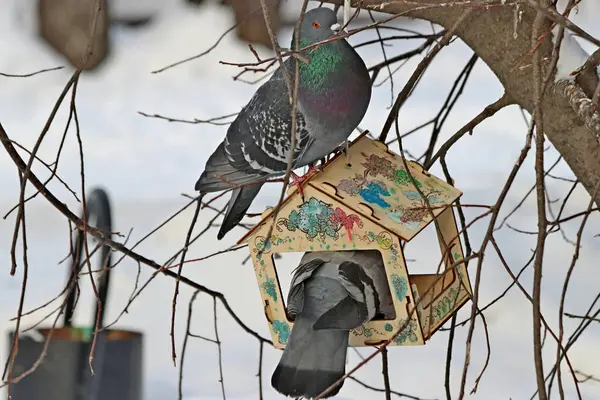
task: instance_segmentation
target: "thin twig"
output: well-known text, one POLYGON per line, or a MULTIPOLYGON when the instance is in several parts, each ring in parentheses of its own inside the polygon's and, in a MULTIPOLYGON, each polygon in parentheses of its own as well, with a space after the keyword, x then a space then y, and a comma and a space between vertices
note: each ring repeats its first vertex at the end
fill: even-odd
MULTIPOLYGON (((564 332, 564 322, 563 318, 564 312, 564 306, 569 283, 580 253, 581 242, 584 230, 594 203, 594 199, 596 196, 600 184, 597 185, 594 193, 591 197, 589 204, 587 208, 587 212, 584 216, 577 233, 576 239, 575 248, 569 268, 566 275, 560 299, 560 303, 558 316, 559 322, 559 331, 558 338, 559 346, 557 346, 556 363, 555 365, 557 373, 557 378, 559 386, 559 390, 561 394, 561 398, 564 398, 564 390, 562 386, 562 381, 560 369, 561 357, 560 349, 562 344, 564 332)), ((577 385, 577 380, 575 380, 575 385, 577 385)))
POLYGON ((219 380, 220 384, 222 393, 223 400, 226 400, 225 388, 224 383, 223 373, 222 358, 222 350, 221 343, 219 337, 218 326, 217 305, 216 298, 214 298, 213 301, 214 325, 215 340, 218 350, 218 354, 219 380))
POLYGON ((174 122, 190 124, 209 124, 219 126, 228 125, 232 122, 229 121, 221 122, 222 120, 236 116, 239 113, 232 113, 220 116, 207 119, 197 119, 189 120, 173 118, 164 116, 157 114, 150 114, 140 111, 136 112, 145 117, 159 119, 164 120, 168 122, 174 122))
MULTIPOLYGON (((157 273, 161 273, 177 280, 177 274, 167 269, 144 256, 133 251, 122 244, 106 237, 104 232, 91 226, 87 226, 87 233, 95 237, 101 243, 109 246, 114 250, 122 253, 130 258, 154 269, 157 273)), ((182 283, 199 290, 213 297, 217 297, 232 317, 240 326, 243 330, 259 340, 272 344, 270 340, 264 338, 246 325, 233 310, 224 295, 220 292, 213 290, 190 279, 183 276, 180 279, 182 283)), ((83 225, 83 221, 67 208, 65 204, 58 199, 45 187, 35 174, 31 172, 27 178, 32 184, 47 200, 54 207, 74 224, 77 229, 82 229, 83 225)), ((0 123, 0 140, 8 154, 20 171, 25 171, 27 166, 13 146, 9 137, 0 123)))
MULTIPOLYGON (((288 182, 293 168, 293 164, 296 153, 297 131, 297 119, 298 97, 300 77, 300 60, 294 57, 294 78, 293 87, 288 86, 288 90, 290 95, 291 111, 290 145, 285 174, 283 179, 283 183, 279 199, 276 206, 273 211, 272 216, 273 223, 268 230, 265 241, 269 241, 279 212, 283 203, 287 189, 288 182)), ((295 51, 298 52, 300 47, 301 26, 308 3, 308 0, 303 0, 300 16, 296 25, 294 35, 294 43, 295 51)), ((279 49, 270 29, 269 32, 273 45, 276 50, 278 59, 282 68, 287 72, 287 68, 284 66, 279 49)), ((263 6, 265 15, 265 21, 268 23, 267 11, 264 2, 266 0, 260 0, 263 6)))
POLYGON ((264 345, 263 347, 263 342, 259 342, 259 353, 258 370, 257 374, 258 380, 258 384, 259 400, 263 400, 263 394, 262 373, 263 355, 264 345))
POLYGON ((42 73, 60 70, 64 68, 64 66, 60 66, 56 67, 43 69, 30 73, 20 74, 12 74, 4 73, 0 72, 0 76, 2 76, 12 78, 25 78, 34 76, 42 73))
MULTIPOLYGON (((534 111, 533 116, 536 127, 536 150, 535 163, 538 221, 538 233, 534 269, 532 302, 533 312, 533 347, 537 386, 540 400, 546 400, 547 396, 544 379, 541 338, 541 312, 540 307, 541 285, 544 249, 545 249, 547 223, 544 185, 544 139, 543 114, 541 103, 542 99, 541 56, 540 51, 535 51, 533 55, 533 81, 534 111)), ((544 14, 539 10, 534 21, 532 32, 532 46, 535 47, 545 20, 544 14)))
POLYGON ((451 29, 447 30, 439 42, 434 47, 421 61, 397 97, 396 100, 379 136, 379 141, 384 142, 393 123, 397 118, 400 109, 412 92, 415 86, 425 71, 429 66, 434 58, 442 48, 449 44, 454 32, 469 14, 471 10, 466 10, 457 20, 451 29))
MULTIPOLYGON (((375 387, 364 382, 358 379, 353 376, 348 376, 348 379, 355 382, 361 386, 367 389, 377 392, 384 393, 387 389, 375 387)), ((413 400, 428 400, 423 398, 399 392, 392 390, 390 390, 390 394, 392 394, 401 398, 405 398, 413 400)))
MULTIPOLYGON (((485 250, 491 239, 495 224, 497 220, 500 209, 513 183, 515 178, 523 163, 531 147, 531 142, 533 131, 533 124, 526 137, 525 144, 502 190, 494 207, 494 211, 490 220, 490 222, 483 241, 479 251, 480 254, 484 254, 485 250)), ((470 323, 467 335, 465 354, 465 359, 461 381, 461 385, 459 399, 464 398, 467 373, 470 362, 470 356, 471 344, 474 331, 475 318, 477 314, 479 289, 483 261, 483 257, 479 257, 476 272, 475 283, 471 300, 472 304, 470 319, 470 323)))
POLYGON ((390 380, 389 376, 388 359, 388 353, 387 348, 383 348, 381 353, 382 359, 382 373, 383 377, 385 394, 385 398, 386 400, 390 400, 391 398, 390 380))
POLYGON ((453 145, 467 133, 469 133, 473 131, 478 124, 493 116, 499 111, 508 106, 514 104, 514 100, 505 92, 500 99, 487 106, 476 116, 470 121, 462 127, 442 145, 431 159, 424 163, 424 168, 428 169, 438 160, 440 156, 447 154, 447 153, 453 145))
POLYGON ((183 371, 186 352, 187 348, 188 340, 190 336, 190 329, 193 309, 193 305, 200 291, 196 290, 191 297, 188 306, 188 312, 186 326, 186 331, 183 342, 181 353, 181 359, 179 367, 178 384, 178 399, 183 400, 183 392, 182 388, 183 384, 183 371))

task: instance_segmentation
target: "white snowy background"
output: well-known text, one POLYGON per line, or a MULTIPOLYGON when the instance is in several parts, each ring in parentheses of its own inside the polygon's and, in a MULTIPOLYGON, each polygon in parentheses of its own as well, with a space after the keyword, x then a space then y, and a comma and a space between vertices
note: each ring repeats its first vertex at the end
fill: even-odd
MULTIPOLYGON (((231 34, 208 56, 155 75, 149 72, 207 49, 233 22, 232 13, 208 0, 201 8, 187 7, 182 0, 112 1, 114 14, 152 12, 156 18, 150 26, 139 31, 116 27, 110 31, 112 54, 99 70, 83 75, 76 96, 85 154, 86 189, 99 185, 108 188, 114 211, 114 229, 124 234, 133 229, 129 243, 134 243, 188 201, 181 193, 190 194, 206 160, 225 134, 225 126, 175 124, 142 116, 137 111, 188 119, 213 117, 238 111, 250 98, 256 87, 232 80, 238 68, 219 65, 219 61, 253 61, 252 53, 231 34)), ((447 158, 457 186, 464 192, 463 202, 493 204, 524 143, 526 125, 518 108, 510 106, 458 142, 447 158)), ((472 399, 528 399, 535 390, 532 338, 531 305, 516 287, 486 312, 492 351, 489 367, 472 399)), ((178 369, 172 365, 169 334, 174 281, 160 276, 144 291, 118 323, 119 328, 136 330, 144 333, 144 400, 175 399, 178 369)), ((29 279, 25 310, 41 304, 56 295, 64 285, 67 265, 57 263, 68 253, 68 224, 41 196, 27 205, 29 279)), ((0 78, 0 120, 10 137, 31 149, 71 71, 71 67, 29 78, 0 78)), ((266 337, 268 333, 251 264, 241 265, 246 249, 185 266, 183 274, 226 295, 233 308, 248 325, 266 337)), ((36 37, 31 0, 0 0, 0 73, 23 73, 67 63, 36 37)), ((426 346, 389 348, 392 389, 426 398, 443 398, 447 332, 438 332, 426 346)), ((472 51, 458 40, 440 53, 399 116, 403 132, 433 117, 472 51)), ((219 306, 226 397, 233 399, 256 399, 258 343, 240 329, 219 306)), ((594 215, 588 223, 579 260, 567 294, 566 312, 583 313, 598 292, 599 218, 594 215)), ((184 397, 188 399, 221 399, 215 345, 191 339, 184 369, 184 397)), ((478 61, 463 95, 442 130, 443 141, 503 93, 501 85, 483 62, 478 61)), ((9 274, 14 214, 0 223, 0 359, 6 359, 8 344, 6 338, 16 312, 22 277, 22 266, 13 278, 9 274)), ((554 233, 546 246, 542 309, 549 323, 556 331, 560 290, 575 247, 554 233)), ((192 212, 187 210, 135 250, 161 264, 183 245, 192 212)), ((569 353, 571 362, 583 372, 600 376, 600 330, 598 325, 590 327, 569 353)), ((106 322, 114 320, 126 303, 135 280, 138 265, 126 259, 113 272, 106 322)), ((536 238, 505 229, 495 233, 512 270, 516 273, 530 257, 536 238)), ((483 267, 480 295, 482 306, 500 294, 512 281, 490 248, 483 267)), ((17 170, 5 153, 0 151, 0 213, 5 214, 18 200, 17 170)), ((391 97, 388 82, 375 89, 370 108, 360 127, 379 132, 387 115, 391 97)), ((58 172, 80 194, 79 159, 74 130, 68 136, 58 172)), ((422 238, 412 245, 407 256, 418 260, 408 265, 415 270, 432 270, 437 263, 437 244, 422 238)), ((187 258, 200 257, 232 245, 245 231, 239 227, 219 243, 214 230, 191 247, 187 258)), ((530 155, 506 201, 503 216, 516 205, 534 182, 533 161, 530 155)), ((68 107, 63 105, 38 155, 48 161, 53 160, 66 122, 68 107)), ((212 298, 201 295, 196 303, 192 331, 212 337, 212 298)), ((467 385, 468 393, 486 358, 486 347, 481 322, 477 322, 467 385)), ((457 396, 464 359, 465 326, 457 330, 452 365, 452 391, 457 396)), ((597 3, 585 0, 574 20, 596 37, 600 34, 597 3)), ((537 230, 535 199, 532 195, 509 222, 518 229, 537 230)), ((90 324, 94 298, 85 278, 75 320, 78 325, 90 324)), ((281 397, 270 388, 270 376, 281 352, 265 347, 263 382, 266 400, 281 397)), ((190 289, 182 285, 177 314, 177 349, 180 354, 190 289)), ((346 381, 338 399, 384 398, 381 393, 368 392, 353 381, 346 381)), ((272 185, 265 188, 250 210, 258 213, 277 202, 280 186, 272 185)), ((379 358, 355 375, 374 386, 383 387, 379 358)), ((423 131, 406 139, 405 146, 418 155, 425 149, 430 136, 423 131)), ((565 215, 586 209, 589 197, 579 188, 568 203, 565 215)), ((359 49, 369 67, 383 59, 378 45, 359 49)), ((600 384, 591 382, 580 385, 584 399, 600 399, 600 384)), ((416 64, 414 59, 395 75, 395 91, 399 91, 416 64)), ((563 196, 571 184, 550 179, 547 186, 552 197, 563 196)), ((394 54, 419 46, 419 41, 394 41, 387 54, 394 54)), ((49 187, 76 211, 80 205, 56 182, 49 187)), ((403 20, 397 24, 426 32, 431 29, 426 22, 403 20)), ((482 223, 470 230, 476 249, 488 224, 482 223)), ((565 366, 562 373, 568 398, 575 398, 574 386, 565 366)), ((550 337, 544 352, 547 367, 554 362, 555 348, 550 337)), ((373 30, 351 37, 351 44, 374 38, 373 30)), ((298 15, 300 2, 287 2, 285 15, 298 15)), ((565 226, 566 235, 573 241, 580 221, 565 226)), ((208 210, 201 213, 197 227, 202 227, 214 214, 208 210)), ((554 175, 573 176, 563 162, 554 171, 554 175)), ((520 278, 524 286, 531 291, 531 268, 520 278)), ((353 350, 348 351, 348 366, 361 361, 353 350)), ((559 155, 551 147, 546 156, 549 166, 559 155)), ((575 327, 574 320, 565 319, 566 338, 575 327)), ((280 35, 281 43, 288 44, 291 32, 285 29, 280 35)), ((458 314, 461 321, 471 312, 468 305, 458 314)), ((142 266, 141 282, 153 272, 142 266)), ((293 267, 289 257, 278 264, 293 267)), ((25 326, 42 317, 25 318, 25 326)), ((47 172, 37 167, 35 171, 45 178, 47 172)), ((595 50, 584 42, 586 52, 595 50)), ((478 210, 469 210, 472 219, 478 210)), ((360 349, 363 356, 372 350, 360 349)))

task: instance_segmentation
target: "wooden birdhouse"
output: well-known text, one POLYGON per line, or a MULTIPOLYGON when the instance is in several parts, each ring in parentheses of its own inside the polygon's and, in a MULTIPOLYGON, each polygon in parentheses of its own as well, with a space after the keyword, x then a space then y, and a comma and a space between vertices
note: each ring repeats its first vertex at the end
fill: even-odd
POLYGON ((359 250, 372 249, 381 252, 394 305, 395 318, 371 321, 350 332, 349 346, 370 346, 380 344, 389 339, 402 327, 401 332, 391 344, 398 345, 423 345, 440 326, 468 301, 472 292, 467 271, 463 261, 463 252, 452 205, 462 194, 458 189, 425 171, 418 163, 406 160, 389 150, 386 145, 363 134, 350 145, 347 157, 342 153, 323 165, 323 169, 303 184, 303 197, 295 186, 291 186, 276 218, 273 209, 265 210, 260 222, 237 243, 248 242, 266 315, 275 347, 284 348, 293 325, 288 318, 273 258, 275 253, 296 252, 359 250), (433 265, 429 274, 409 274, 403 251, 405 245, 433 221, 436 229, 444 267, 433 265), (272 232, 269 241, 265 240, 271 228, 272 232))

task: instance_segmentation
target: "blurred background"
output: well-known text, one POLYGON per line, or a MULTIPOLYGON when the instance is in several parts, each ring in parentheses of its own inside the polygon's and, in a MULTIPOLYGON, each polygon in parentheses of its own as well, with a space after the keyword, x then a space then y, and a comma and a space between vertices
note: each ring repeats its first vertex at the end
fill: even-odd
MULTIPOLYGON (((108 190, 113 207, 113 230, 127 237, 128 245, 136 242, 190 201, 185 195, 195 195, 194 186, 209 155, 225 135, 227 125, 172 122, 151 115, 190 121, 208 119, 238 112, 248 101, 258 86, 234 78, 240 67, 224 65, 219 61, 242 63, 256 60, 247 45, 249 39, 263 58, 272 55, 260 13, 224 39, 208 54, 159 73, 152 72, 207 50, 258 1, 230 0, 110 0, 107 5, 106 56, 81 76, 76 101, 83 145, 86 189, 100 185, 108 190)), ((31 150, 58 97, 75 69, 51 41, 40 37, 37 0, 0 0, 0 73, 23 74, 58 66, 65 68, 28 77, 0 77, 0 120, 11 138, 31 150)), ((473 135, 462 138, 446 159, 465 204, 493 204, 524 143, 528 117, 512 105, 478 126, 473 135)), ((472 399, 528 399, 535 391, 531 325, 531 305, 514 286, 498 303, 486 310, 491 350, 489 365, 472 399)), ((115 326, 144 333, 144 400, 177 399, 178 369, 172 365, 170 340, 171 304, 175 281, 160 275, 139 295, 115 326)), ((63 217, 39 195, 27 205, 29 275, 24 310, 39 306, 56 296, 64 288, 67 265, 60 263, 69 253, 69 225, 63 217)), ((247 248, 184 266, 183 275, 224 294, 234 310, 251 329, 269 337, 251 262, 246 262, 247 248)), ((438 332, 426 346, 389 348, 391 389, 425 399, 444 398, 444 375, 448 332, 438 332)), ((437 57, 400 113, 401 131, 406 132, 432 119, 438 113, 455 81, 473 54, 471 50, 457 39, 437 57)), ((218 312, 225 391, 228 399, 257 399, 259 346, 219 305, 218 312)), ((536 237, 516 230, 536 231, 535 195, 523 199, 535 182, 531 154, 508 195, 501 218, 523 202, 496 236, 515 275, 530 260, 536 237)), ((207 341, 189 340, 183 372, 182 388, 185 399, 222 399, 217 346, 207 341)), ((501 84, 482 61, 477 61, 452 112, 447 116, 439 141, 445 140, 503 93, 501 84)), ((550 235, 546 251, 542 309, 550 326, 557 327, 560 294, 580 220, 563 226, 563 234, 550 235)), ((595 214, 588 222, 576 271, 570 283, 565 312, 586 310, 598 293, 598 272, 600 219, 595 214)), ((0 221, 0 360, 8 355, 7 332, 15 326, 9 320, 16 315, 23 270, 10 277, 10 251, 15 219, 15 212, 0 221)), ((392 66, 393 81, 384 70, 377 78, 370 107, 360 127, 379 134, 393 101, 422 56, 392 66)), ((189 207, 135 249, 161 265, 183 246, 193 210, 189 207)), ((124 309, 137 282, 146 282, 153 271, 126 258, 113 271, 106 323, 114 321, 124 309)), ((582 373, 600 376, 600 325, 595 323, 569 352, 571 362, 582 373)), ((480 294, 482 306, 502 294, 512 281, 493 250, 485 258, 480 294)), ((407 250, 410 271, 433 271, 439 261, 434 232, 424 232, 407 250)), ((0 214, 8 212, 18 201, 19 181, 17 170, 5 151, 0 151, 0 214)), ((62 151, 58 175, 81 194, 79 147, 72 126, 62 151)), ((287 48, 302 2, 284 1, 272 9, 281 45, 287 48)), ((213 229, 189 249, 188 258, 202 257, 233 245, 246 231, 240 226, 219 242, 213 229)), ((69 106, 63 103, 37 156, 54 161, 69 116, 69 106)), ((212 298, 201 294, 195 303, 191 331, 211 338, 214 334, 212 298)), ((474 335, 467 388, 468 393, 486 360, 486 340, 479 320, 474 335)), ((457 394, 464 362, 466 326, 457 328, 451 371, 452 392, 457 394)), ((88 279, 80 279, 81 295, 74 318, 77 325, 90 325, 94 298, 88 279)), ((599 5, 585 0, 573 19, 597 38, 599 5)), ((180 356, 191 289, 181 285, 177 311, 176 344, 180 356)), ((263 367, 264 399, 281 398, 270 388, 270 377, 281 353, 265 345, 263 367)), ((266 185, 249 211, 257 214, 278 201, 280 184, 266 185)), ((408 154, 419 156, 429 144, 428 126, 403 140, 408 154)), ((349 379, 337 398, 344 399, 384 398, 349 379)), ((384 387, 378 359, 358 371, 355 377, 373 386, 384 387)), ((429 23, 400 17, 389 26, 430 34, 441 29, 429 23)), ((420 47, 424 39, 386 41, 388 57, 420 47)), ((357 48, 369 68, 385 60, 379 43, 357 48)), ((579 186, 567 204, 565 216, 585 210, 590 198, 579 186)), ((56 179, 47 186, 77 214, 81 206, 56 179)), ((547 182, 550 198, 562 199, 573 184, 558 178, 547 182)), ((580 386, 585 399, 600 399, 600 383, 591 380, 580 386)), ((377 39, 377 33, 371 29, 348 38, 353 45, 377 39)), ((348 369, 370 353, 371 349, 348 350, 348 369)), ((196 231, 201 230, 216 214, 208 208, 201 211, 196 231)), ((560 160, 551 174, 572 180, 569 167, 560 160)), ((488 224, 475 224, 470 232, 475 243, 480 243, 488 224)), ((277 263, 287 271, 296 266, 298 257, 289 255, 277 263)), ((26 327, 43 318, 50 309, 23 318, 26 327)), ((519 280, 530 290, 532 271, 528 267, 519 280)), ((548 142, 548 168, 560 157, 548 142)), ((550 364, 556 352, 553 342, 544 348, 550 364)), ((574 386, 564 377, 567 398, 574 398, 574 386)), ((578 322, 565 318, 566 335, 572 332, 578 322)), ((365 12, 351 27, 358 27, 371 21, 365 12)), ((459 312, 458 322, 469 316, 470 303, 459 312)), ((50 174, 39 164, 33 169, 43 178, 50 174)), ((263 74, 245 74, 242 80, 255 81, 263 74)), ((466 209, 469 220, 482 210, 466 209)), ((213 204, 220 209, 226 203, 222 198, 213 204)), ((443 177, 438 164, 431 171, 443 177)), ((386 36, 396 33, 380 30, 386 36)))

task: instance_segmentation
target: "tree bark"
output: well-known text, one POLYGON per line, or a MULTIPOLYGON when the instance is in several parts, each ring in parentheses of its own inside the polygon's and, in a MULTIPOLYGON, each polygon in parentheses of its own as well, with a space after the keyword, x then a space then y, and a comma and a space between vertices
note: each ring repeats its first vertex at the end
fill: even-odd
MULTIPOLYGON (((515 101, 529 112, 533 112, 533 85, 531 35, 536 12, 531 6, 521 3, 517 6, 514 1, 507 1, 505 5, 496 4, 492 7, 471 3, 450 5, 450 1, 430 0, 411 0, 410 4, 390 1, 374 0, 362 0, 361 8, 393 14, 399 14, 429 21, 450 29, 467 7, 475 8, 469 17, 455 31, 455 35, 464 41, 488 66, 498 78, 508 93, 515 101)), ((595 189, 600 180, 600 125, 588 119, 588 113, 578 110, 572 97, 574 90, 565 90, 565 84, 556 85, 550 84, 543 96, 544 122, 545 132, 549 140, 560 153, 573 172, 594 200, 600 206, 600 194, 595 189)), ((587 98, 591 98, 598 80, 594 73, 587 70, 588 74, 577 79, 578 84, 570 84, 571 88, 581 86, 579 93, 584 92, 587 98)), ((543 69, 547 68, 552 56, 552 33, 548 33, 536 51, 542 51, 543 69)), ((329 3, 342 4, 343 0, 324 0, 329 3)))

